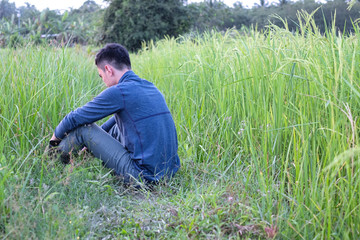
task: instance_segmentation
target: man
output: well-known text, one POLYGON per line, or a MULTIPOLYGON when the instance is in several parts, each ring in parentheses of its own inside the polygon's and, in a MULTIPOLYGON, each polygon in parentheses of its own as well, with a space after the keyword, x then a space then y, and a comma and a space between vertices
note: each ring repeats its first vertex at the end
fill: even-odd
POLYGON ((72 151, 85 147, 104 163, 106 167, 113 169, 116 174, 124 177, 126 183, 132 178, 152 182, 157 182, 164 177, 170 177, 177 172, 180 166, 180 162, 177 152, 178 146, 176 129, 173 119, 162 94, 152 83, 138 77, 131 69, 131 64, 128 52, 123 46, 114 43, 107 45, 97 53, 95 60, 99 75, 108 88, 102 92, 91 101, 66 115, 56 128, 50 142, 51 145, 58 145, 57 149, 61 151, 63 157, 72 151), (94 123, 99 120, 113 114, 111 118, 100 127, 94 123))

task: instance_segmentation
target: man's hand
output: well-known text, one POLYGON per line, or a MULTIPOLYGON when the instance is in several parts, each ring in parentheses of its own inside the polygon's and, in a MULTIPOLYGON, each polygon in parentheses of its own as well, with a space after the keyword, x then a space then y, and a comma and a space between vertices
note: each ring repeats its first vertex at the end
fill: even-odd
POLYGON ((50 140, 50 145, 54 147, 59 145, 61 141, 62 140, 58 138, 54 135, 56 134, 54 132, 50 140))
POLYGON ((58 138, 54 135, 56 134, 54 132, 50 140, 59 141, 60 141, 62 140, 58 138))
POLYGON ((68 153, 63 152, 56 147, 60 145, 61 139, 57 138, 54 133, 51 138, 49 142, 49 145, 46 147, 45 152, 48 156, 52 158, 57 157, 55 158, 61 160, 64 164, 68 164, 70 161, 70 154, 68 153))

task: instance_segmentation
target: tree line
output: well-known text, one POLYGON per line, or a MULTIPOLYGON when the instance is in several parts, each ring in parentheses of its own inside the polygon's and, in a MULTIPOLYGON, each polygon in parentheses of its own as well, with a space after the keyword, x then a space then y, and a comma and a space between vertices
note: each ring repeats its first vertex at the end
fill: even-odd
POLYGON ((168 36, 176 36, 194 33, 201 33, 213 29, 223 31, 230 28, 243 29, 255 28, 260 31, 264 31, 270 22, 283 28, 285 20, 290 31, 297 31, 299 24, 297 16, 303 10, 312 14, 319 31, 325 32, 327 28, 335 26, 341 33, 346 34, 355 30, 354 25, 358 24, 357 20, 360 16, 360 2, 353 2, 351 9, 346 0, 336 0, 319 3, 312 0, 295 1, 281 0, 270 5, 264 0, 259 0, 258 4, 249 9, 244 7, 239 0, 231 7, 218 0, 207 0, 197 3, 189 3, 185 0, 104 0, 108 5, 105 9, 92 0, 86 0, 80 8, 62 12, 58 10, 52 10, 46 9, 42 11, 37 10, 35 6, 28 3, 24 6, 18 7, 8 0, 0 0, 0 47, 15 47, 30 42, 34 44, 103 44, 107 42, 118 42, 123 44, 133 51, 139 49, 144 41, 156 40, 168 36))

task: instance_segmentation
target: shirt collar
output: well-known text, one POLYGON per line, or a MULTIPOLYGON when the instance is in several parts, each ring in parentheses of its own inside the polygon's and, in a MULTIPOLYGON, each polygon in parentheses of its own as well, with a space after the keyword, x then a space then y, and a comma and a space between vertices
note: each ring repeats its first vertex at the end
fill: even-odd
POLYGON ((123 82, 125 79, 134 74, 135 73, 131 70, 128 70, 128 71, 124 73, 122 77, 120 79, 118 83, 123 82))

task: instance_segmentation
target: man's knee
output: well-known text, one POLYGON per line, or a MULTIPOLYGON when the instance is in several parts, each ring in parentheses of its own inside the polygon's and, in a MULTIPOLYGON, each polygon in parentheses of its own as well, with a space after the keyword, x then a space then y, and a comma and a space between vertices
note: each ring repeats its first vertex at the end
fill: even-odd
POLYGON ((85 128, 91 128, 98 127, 97 124, 93 123, 89 123, 91 124, 86 124, 82 126, 85 128))
POLYGON ((71 131, 68 135, 71 139, 72 138, 71 136, 75 137, 79 142, 79 138, 81 139, 85 138, 84 140, 80 140, 81 142, 85 140, 85 139, 90 137, 97 131, 95 130, 99 127, 94 123, 90 123, 92 124, 87 124, 79 127, 71 131))
POLYGON ((97 124, 93 123, 89 123, 91 124, 86 124, 82 126, 77 128, 76 130, 80 132, 85 131, 92 131, 94 129, 98 128, 97 124))

